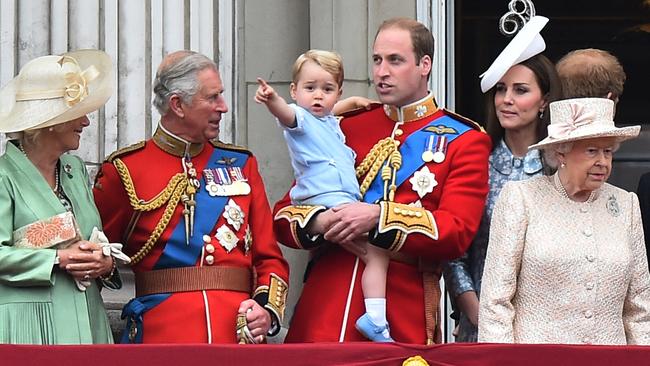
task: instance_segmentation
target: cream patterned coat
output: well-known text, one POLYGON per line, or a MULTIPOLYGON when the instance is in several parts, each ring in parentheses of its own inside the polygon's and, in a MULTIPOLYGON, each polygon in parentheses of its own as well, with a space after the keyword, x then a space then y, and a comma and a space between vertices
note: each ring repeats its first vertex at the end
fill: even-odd
POLYGON ((556 176, 543 176, 520 182, 509 182, 504 188, 495 206, 484 273, 479 316, 479 342, 534 343, 650 344, 650 281, 638 200, 636 195, 605 183, 587 202, 580 203, 568 200, 556 176))

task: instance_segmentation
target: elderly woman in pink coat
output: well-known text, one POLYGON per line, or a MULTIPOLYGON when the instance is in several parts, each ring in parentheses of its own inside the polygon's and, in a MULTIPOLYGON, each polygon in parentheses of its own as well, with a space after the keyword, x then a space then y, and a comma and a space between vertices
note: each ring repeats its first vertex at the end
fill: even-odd
POLYGON ((483 279, 483 286, 479 315, 479 342, 521 343, 650 344, 650 281, 638 200, 636 195, 606 183, 611 173, 612 156, 622 141, 639 135, 640 126, 617 128, 613 121, 614 102, 599 98, 581 98, 550 103, 551 123, 548 128, 548 137, 529 148, 542 149, 548 162, 558 167, 556 174, 506 184, 495 206, 483 279))

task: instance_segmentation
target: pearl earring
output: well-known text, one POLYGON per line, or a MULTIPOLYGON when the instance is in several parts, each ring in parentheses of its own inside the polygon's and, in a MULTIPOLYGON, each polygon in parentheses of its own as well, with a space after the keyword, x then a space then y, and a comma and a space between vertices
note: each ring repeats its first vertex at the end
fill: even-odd
POLYGON ((566 165, 563 161, 560 165, 560 168, 565 168, 566 166, 566 165))
POLYGON ((542 109, 541 109, 538 114, 540 120, 543 119, 544 114, 544 110, 542 109))

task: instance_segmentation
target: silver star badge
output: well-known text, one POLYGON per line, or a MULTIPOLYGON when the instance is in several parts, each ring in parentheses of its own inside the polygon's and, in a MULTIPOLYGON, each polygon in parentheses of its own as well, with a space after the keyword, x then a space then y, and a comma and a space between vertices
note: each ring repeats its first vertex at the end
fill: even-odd
POLYGON ((245 214, 239 206, 230 198, 228 202, 224 209, 223 216, 227 221, 231 225, 238 231, 243 223, 245 214))
POLYGON ((429 168, 425 165, 421 170, 415 172, 413 176, 408 180, 412 185, 412 189, 417 192, 419 197, 422 198, 428 193, 432 192, 434 187, 438 185, 438 182, 436 181, 434 173, 430 172, 429 168))
POLYGON ((215 236, 219 242, 225 249, 229 253, 236 247, 239 240, 234 232, 230 228, 225 225, 218 228, 215 236))

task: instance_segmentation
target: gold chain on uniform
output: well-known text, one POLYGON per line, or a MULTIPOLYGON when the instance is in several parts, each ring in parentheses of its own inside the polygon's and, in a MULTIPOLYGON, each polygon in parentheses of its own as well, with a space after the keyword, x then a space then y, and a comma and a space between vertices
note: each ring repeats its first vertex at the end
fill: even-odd
POLYGON ((396 188, 395 180, 396 172, 401 166, 402 160, 401 154, 398 149, 397 141, 391 137, 386 137, 375 144, 373 147, 356 169, 356 177, 360 178, 365 175, 364 179, 360 185, 360 192, 363 197, 381 169, 381 177, 384 184, 384 199, 393 201, 396 188))
POLYGON ((114 164, 129 198, 130 203, 135 211, 151 211, 160 208, 167 202, 167 205, 160 220, 147 241, 137 253, 131 257, 131 264, 135 264, 142 260, 152 249, 154 245, 170 221, 174 211, 187 187, 188 183, 185 174, 181 173, 175 174, 164 189, 148 202, 137 197, 132 179, 126 165, 118 158, 113 161, 114 164))

